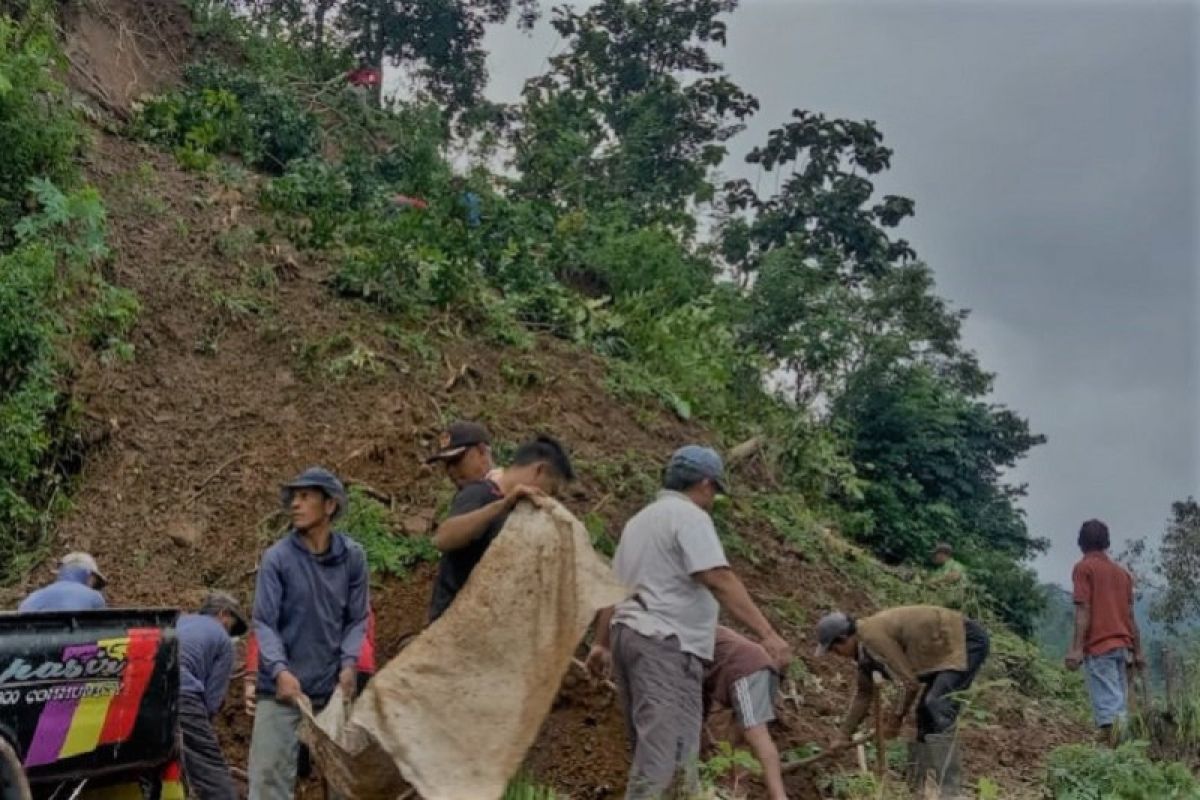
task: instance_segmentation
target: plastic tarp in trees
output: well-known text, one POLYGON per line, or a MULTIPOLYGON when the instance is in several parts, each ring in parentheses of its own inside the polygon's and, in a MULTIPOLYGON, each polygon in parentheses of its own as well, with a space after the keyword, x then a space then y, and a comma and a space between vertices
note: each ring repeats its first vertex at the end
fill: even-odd
POLYGON ((349 711, 335 698, 318 719, 308 713, 301 732, 329 784, 345 797, 393 800, 412 788, 426 800, 492 800, 501 796, 534 740, 595 612, 622 600, 629 594, 617 583, 607 563, 593 549, 584 526, 561 505, 548 500, 539 507, 523 502, 513 513, 449 609, 377 674, 349 711))

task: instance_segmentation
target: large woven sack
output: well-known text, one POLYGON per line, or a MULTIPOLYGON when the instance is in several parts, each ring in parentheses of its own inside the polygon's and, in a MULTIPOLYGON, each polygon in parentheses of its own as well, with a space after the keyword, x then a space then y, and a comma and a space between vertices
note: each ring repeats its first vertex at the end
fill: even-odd
POLYGON ((426 800, 496 800, 533 743, 580 642, 596 612, 628 597, 603 559, 594 552, 585 527, 560 504, 546 500, 538 506, 524 502, 517 507, 449 609, 375 676, 341 725, 336 708, 315 719, 308 713, 301 732, 328 782, 343 796, 363 800, 394 800, 412 787, 426 800))

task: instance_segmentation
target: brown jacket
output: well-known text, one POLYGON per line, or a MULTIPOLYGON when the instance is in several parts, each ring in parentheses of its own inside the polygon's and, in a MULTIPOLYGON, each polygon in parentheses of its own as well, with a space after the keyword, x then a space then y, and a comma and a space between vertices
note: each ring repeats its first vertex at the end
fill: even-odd
POLYGON ((909 606, 888 609, 856 622, 856 629, 859 640, 859 670, 856 692, 842 729, 848 733, 856 729, 868 712, 873 691, 872 672, 881 669, 887 677, 903 687, 893 712, 899 719, 904 717, 921 691, 921 679, 942 671, 967 671, 965 620, 960 612, 933 606, 909 606))

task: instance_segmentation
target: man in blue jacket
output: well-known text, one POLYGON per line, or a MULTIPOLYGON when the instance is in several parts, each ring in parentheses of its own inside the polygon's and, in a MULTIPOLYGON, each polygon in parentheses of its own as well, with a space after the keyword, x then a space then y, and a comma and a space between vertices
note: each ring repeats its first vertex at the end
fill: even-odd
POLYGON ((324 706, 339 686, 345 699, 353 697, 358 656, 365 633, 368 614, 368 572, 364 550, 346 535, 333 530, 333 521, 344 512, 348 500, 342 484, 331 472, 316 466, 306 470, 282 488, 282 501, 291 518, 291 528, 286 536, 265 552, 258 573, 253 614, 254 631, 260 648, 256 711, 249 760, 249 800, 289 800, 293 798, 299 747, 297 732, 301 714, 294 704, 301 695, 307 695, 316 710, 324 706))
POLYGON ((72 552, 60 561, 56 581, 29 594, 19 606, 19 612, 58 611, 74 611, 106 608, 106 601, 101 591, 107 583, 94 558, 89 554, 82 552, 72 552))
POLYGON ((183 772, 191 795, 206 800, 237 800, 238 796, 231 774, 211 722, 225 700, 233 668, 233 648, 231 638, 243 636, 248 628, 245 616, 235 598, 224 592, 212 592, 206 598, 198 613, 181 615, 175 627, 180 650, 180 701, 179 724, 181 736, 183 772))

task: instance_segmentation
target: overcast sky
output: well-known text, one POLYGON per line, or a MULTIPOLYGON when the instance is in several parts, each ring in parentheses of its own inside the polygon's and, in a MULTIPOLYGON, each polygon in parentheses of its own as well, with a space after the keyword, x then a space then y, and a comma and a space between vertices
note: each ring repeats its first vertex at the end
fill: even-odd
MULTIPOLYGON (((1198 127, 1200 3, 1157 0, 1120 4, 1089 2, 807 2, 803 0, 745 0, 729 21, 729 47, 719 55, 736 82, 759 97, 763 107, 747 132, 732 141, 725 174, 757 178, 740 157, 795 107, 877 122, 896 155, 881 190, 914 197, 918 214, 902 231, 936 273, 941 294, 972 312, 964 334, 987 368, 998 373, 996 399, 1022 412, 1049 441, 1026 460, 1014 477, 1029 484, 1028 518, 1032 532, 1053 542, 1037 566, 1043 578, 1065 583, 1077 554, 1073 541, 1080 522, 1094 515, 1108 521, 1117 539, 1162 532, 1171 502, 1199 492, 1200 284, 1198 127)), ((514 100, 524 79, 543 70, 559 39, 544 22, 531 37, 499 29, 490 38, 493 97, 514 100)))

